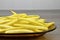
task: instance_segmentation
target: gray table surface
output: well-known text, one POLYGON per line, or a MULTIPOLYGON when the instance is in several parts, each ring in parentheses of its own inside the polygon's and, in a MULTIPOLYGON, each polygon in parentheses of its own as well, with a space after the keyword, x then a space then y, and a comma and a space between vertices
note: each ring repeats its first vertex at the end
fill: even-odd
MULTIPOLYGON (((25 38, 24 40, 26 39, 27 40, 60 40, 60 10, 14 10, 18 13, 24 13, 31 14, 40 15, 40 16, 48 21, 54 21, 57 28, 56 30, 48 33, 41 37, 35 38, 31 38, 33 39, 29 38, 31 39, 25 38)), ((1 16, 12 15, 10 14, 12 13, 7 10, 0 10, 0 16, 3 15, 1 16)), ((15 40, 20 40, 20 39, 12 39, 15 40)), ((2 40, 1 37, 0 39, 2 40)), ((7 38, 6 40, 8 40, 7 38)), ((10 38, 9 40, 11 40, 10 38)), ((4 40, 5 40, 5 39, 4 38, 4 40)), ((24 39, 21 39, 22 40, 24 39)))

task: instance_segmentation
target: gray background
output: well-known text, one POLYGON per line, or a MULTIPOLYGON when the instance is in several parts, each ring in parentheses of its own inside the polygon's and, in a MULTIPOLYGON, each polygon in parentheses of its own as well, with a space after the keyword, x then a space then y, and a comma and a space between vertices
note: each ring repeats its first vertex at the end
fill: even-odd
POLYGON ((21 10, 51 10, 60 9, 60 0, 0 0, 0 10, 6 10, 10 9, 21 10))

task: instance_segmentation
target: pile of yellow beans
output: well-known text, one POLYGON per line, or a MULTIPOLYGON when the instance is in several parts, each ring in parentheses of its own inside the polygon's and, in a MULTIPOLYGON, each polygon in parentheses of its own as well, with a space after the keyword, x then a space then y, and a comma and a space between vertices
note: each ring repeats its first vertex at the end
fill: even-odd
POLYGON ((38 15, 28 15, 25 13, 21 13, 19 14, 11 10, 12 15, 8 16, 6 16, 0 17, 0 33, 30 33, 41 32, 48 31, 49 30, 49 26, 50 28, 53 24, 54 26, 54 22, 49 22, 47 23, 45 19, 42 18, 38 15))

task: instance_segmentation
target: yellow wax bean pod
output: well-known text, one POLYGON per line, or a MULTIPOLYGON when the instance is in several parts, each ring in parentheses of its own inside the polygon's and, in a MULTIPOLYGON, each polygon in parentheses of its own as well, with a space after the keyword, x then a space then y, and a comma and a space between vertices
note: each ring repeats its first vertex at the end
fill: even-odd
POLYGON ((47 30, 49 29, 46 27, 41 26, 37 26, 25 24, 14 24, 14 26, 18 26, 26 29, 32 29, 33 30, 37 29, 40 30, 38 29, 47 30))
POLYGON ((8 30, 19 30, 17 29, 21 30, 19 29, 25 29, 21 27, 12 27, 7 29, 8 30))
POLYGON ((14 26, 2 25, 1 23, 0 28, 1 29, 12 28, 14 26))
POLYGON ((0 17, 1 20, 5 20, 7 18, 5 17, 0 17))
POLYGON ((45 19, 38 19, 38 22, 40 22, 44 23, 45 21, 45 19))
POLYGON ((25 13, 17 14, 17 13, 11 10, 11 11, 13 14, 13 16, 17 16, 17 15, 21 17, 26 17, 28 15, 25 13))
POLYGON ((26 18, 27 16, 27 14, 25 13, 22 13, 18 14, 19 16, 20 17, 26 18))
POLYGON ((31 18, 24 18, 20 19, 21 17, 19 19, 19 23, 24 23, 22 24, 26 23, 29 24, 30 22, 26 20, 23 19, 28 19, 35 20, 31 18))
POLYGON ((11 10, 10 11, 14 14, 10 16, 8 16, 12 18, 13 17, 18 17, 18 14, 15 12, 11 10))
POLYGON ((37 15, 28 15, 28 19, 29 18, 39 19, 41 17, 37 15))
POLYGON ((4 33, 6 30, 7 29, 0 29, 0 33, 4 33))
POLYGON ((11 10, 10 11, 14 14, 12 15, 16 15, 16 12, 15 12, 11 10))
POLYGON ((29 22, 24 20, 20 21, 19 22, 19 23, 26 24, 30 23, 29 22))
POLYGON ((45 30, 35 30, 37 29, 33 30, 35 32, 43 32, 45 30))
POLYGON ((11 20, 0 20, 0 24, 2 24, 10 21, 11 20))
POLYGON ((19 30, 9 30, 4 33, 33 33, 35 31, 25 29, 21 29, 19 30))
POLYGON ((17 23, 17 19, 15 19, 9 22, 4 24, 5 25, 11 25, 15 23, 16 21, 17 23))
POLYGON ((49 23, 45 23, 46 25, 46 27, 50 27, 55 24, 53 23, 55 22, 51 22, 49 23))

